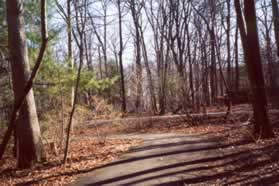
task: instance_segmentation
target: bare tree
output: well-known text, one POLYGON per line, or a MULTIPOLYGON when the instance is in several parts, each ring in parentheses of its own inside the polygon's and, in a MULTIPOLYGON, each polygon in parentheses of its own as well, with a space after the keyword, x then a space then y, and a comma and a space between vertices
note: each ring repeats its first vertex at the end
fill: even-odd
POLYGON ((262 23, 263 27, 263 29, 260 29, 260 30, 263 35, 265 42, 265 56, 267 61, 268 71, 268 78, 267 80, 268 84, 271 88, 270 92, 271 90, 272 92, 272 88, 275 88, 275 84, 276 84, 274 76, 273 67, 272 51, 271 34, 272 22, 268 20, 268 8, 265 0, 261 2, 261 4, 263 16, 259 16, 257 19, 262 23))
POLYGON ((125 112, 126 112, 126 101, 125 84, 124 76, 123 61, 123 44, 122 27, 122 21, 121 4, 121 0, 117 0, 118 15, 119 23, 119 40, 120 44, 119 53, 119 63, 120 71, 121 83, 121 87, 122 105, 122 111, 125 112))
POLYGON ((279 58, 279 11, 278 4, 277 0, 272 0, 272 9, 273 15, 274 29, 275 37, 277 48, 277 55, 279 58))
POLYGON ((148 86, 150 95, 151 105, 152 112, 155 113, 157 112, 157 106, 155 93, 153 81, 152 75, 149 63, 148 55, 145 41, 144 36, 143 30, 141 25, 139 25, 140 27, 139 26, 141 38, 142 51, 144 60, 145 67, 147 74, 148 82, 148 86))
POLYGON ((227 12, 226 19, 227 27, 225 28, 226 32, 227 42, 227 84, 229 89, 231 89, 232 85, 231 86, 232 81, 232 77, 231 58, 231 1, 229 0, 226 1, 227 12))
MULTIPOLYGON (((62 18, 63 18, 67 25, 67 52, 68 56, 67 57, 68 65, 72 70, 74 69, 74 65, 72 41, 72 21, 71 6, 72 0, 67 0, 66 3, 66 11, 63 7, 58 0, 55 0, 56 5, 59 10, 59 12, 62 18)), ((71 106, 73 106, 74 98, 74 87, 71 87, 71 106)))
POLYGON ((244 23, 242 16, 241 7, 239 0, 235 0, 235 7, 237 15, 238 22, 238 26, 240 30, 242 42, 243 47, 245 56, 245 61, 247 68, 253 100, 252 99, 255 123, 254 132, 255 136, 261 138, 265 138, 272 137, 273 135, 270 124, 267 112, 267 101, 265 89, 265 84, 263 76, 259 44, 258 34, 256 21, 256 17, 255 4, 254 0, 244 1, 244 13, 246 29, 244 23))
MULTIPOLYGON (((94 17, 89 11, 88 13, 88 17, 89 15, 91 25, 93 29, 93 31, 99 43, 100 48, 102 52, 102 57, 100 55, 100 66, 102 67, 102 60, 103 59, 105 71, 105 76, 108 77, 109 77, 108 69, 107 50, 107 25, 108 27, 107 18, 107 10, 109 1, 107 0, 103 0, 105 1, 100 1, 103 11, 102 20, 103 18, 103 24, 101 25, 103 28, 103 33, 100 33, 100 31, 97 26, 95 19, 94 21, 94 17)), ((100 71, 102 71, 102 68, 101 69, 100 67, 100 71)), ((102 74, 102 72, 99 73, 102 74)))
POLYGON ((208 19, 204 16, 202 12, 200 12, 193 4, 192 6, 197 14, 199 15, 206 25, 206 27, 209 33, 210 41, 210 55, 211 57, 210 62, 211 60, 210 69, 210 78, 211 96, 211 100, 214 102, 216 98, 217 94, 217 81, 216 62, 216 47, 215 49, 216 43, 215 45, 216 39, 215 27, 216 25, 216 4, 218 3, 212 0, 209 0, 208 7, 209 5, 209 14, 210 18, 208 19))
MULTIPOLYGON (((238 30, 239 31, 238 27, 236 27, 235 32, 235 39, 234 48, 234 52, 235 58, 234 56, 235 64, 235 69, 234 74, 235 72, 235 76, 234 83, 235 81, 234 88, 235 92, 238 92, 239 90, 239 81, 240 77, 239 70, 239 49, 238 40, 239 34, 238 30)), ((238 25, 238 20, 236 20, 236 25, 238 25)))
POLYGON ((168 23, 169 18, 166 12, 166 3, 162 1, 147 1, 144 7, 145 13, 152 30, 154 42, 154 46, 156 62, 156 69, 158 81, 158 93, 159 112, 160 114, 164 114, 166 110, 166 99, 167 73, 168 65, 170 58, 170 45, 165 46, 166 40, 169 40, 169 36, 168 32, 169 30, 167 22, 168 23), (154 8, 157 7, 159 8, 154 8))
POLYGON ((141 54, 141 39, 139 27, 139 17, 141 13, 142 4, 138 1, 132 0, 129 3, 129 5, 131 12, 133 20, 135 32, 135 51, 136 58, 135 56, 136 70, 136 96, 135 105, 137 112, 141 108, 142 90, 142 73, 141 54))
POLYGON ((67 128, 66 148, 65 149, 63 162, 64 164, 66 163, 69 149, 70 140, 72 127, 74 114, 75 112, 78 94, 79 86, 81 71, 84 59, 84 44, 85 28, 87 21, 87 14, 89 6, 88 5, 88 0, 83 0, 81 1, 77 0, 72 1, 74 5, 75 15, 76 28, 77 36, 74 30, 73 32, 74 38, 78 47, 79 51, 79 64, 76 82, 75 87, 74 101, 73 104, 70 114, 69 122, 67 128))

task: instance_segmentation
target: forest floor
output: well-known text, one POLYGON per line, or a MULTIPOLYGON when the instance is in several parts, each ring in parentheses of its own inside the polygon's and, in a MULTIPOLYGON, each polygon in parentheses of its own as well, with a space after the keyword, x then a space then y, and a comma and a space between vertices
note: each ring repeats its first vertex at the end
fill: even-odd
MULTIPOLYGON (((95 169, 90 173, 85 176, 80 178, 74 185, 128 185, 174 185, 178 186, 191 185, 279 185, 279 117, 277 113, 270 116, 276 137, 268 140, 262 140, 254 139, 251 134, 252 125, 247 121, 248 116, 240 115, 229 119, 226 123, 220 118, 208 118, 207 122, 193 126, 186 123, 182 125, 177 124, 170 127, 161 123, 153 123, 153 125, 144 126, 141 133, 136 133, 130 125, 126 125, 126 130, 120 131, 119 128, 113 132, 120 133, 114 137, 142 138, 144 143, 132 149, 118 160, 95 169), (123 131, 125 131, 125 136, 123 136, 123 131)), ((91 135, 90 131, 82 135, 91 135)))
POLYGON ((216 157, 212 157, 201 160, 203 163, 196 164, 192 174, 203 175, 198 179, 180 180, 179 184, 185 183, 192 184, 208 184, 213 185, 253 183, 262 185, 261 183, 274 183, 279 181, 279 117, 277 113, 270 116, 272 122, 276 137, 268 140, 261 140, 253 139, 251 133, 251 125, 248 120, 250 114, 244 113, 236 116, 232 115, 225 121, 223 117, 204 117, 191 119, 184 117, 160 121, 144 122, 139 119, 137 122, 120 123, 116 122, 108 125, 98 125, 94 126, 83 125, 75 130, 73 139, 70 149, 69 161, 65 166, 61 166, 61 161, 63 157, 62 151, 57 154, 52 152, 49 145, 46 146, 48 154, 47 158, 48 162, 29 170, 20 171, 15 169, 15 160, 13 159, 10 151, 0 163, 0 181, 1 185, 62 185, 75 182, 80 177, 91 175, 92 171, 101 166, 116 161, 129 151, 130 148, 135 149, 145 145, 144 139, 143 135, 150 134, 154 135, 168 133, 172 133, 178 135, 203 135, 207 139, 217 138, 222 140, 221 148, 218 144, 216 149, 221 153, 216 157), (207 176, 202 170, 213 173, 207 176))

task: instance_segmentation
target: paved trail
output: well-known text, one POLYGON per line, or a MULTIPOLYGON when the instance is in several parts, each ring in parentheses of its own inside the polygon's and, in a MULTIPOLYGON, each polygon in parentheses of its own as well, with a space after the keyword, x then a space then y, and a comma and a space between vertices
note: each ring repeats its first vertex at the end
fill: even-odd
POLYGON ((201 135, 189 135, 167 134, 139 134, 132 137, 140 137, 144 139, 144 143, 140 146, 134 148, 124 155, 118 160, 103 166, 96 169, 85 177, 80 178, 74 185, 78 186, 87 185, 92 185, 96 186, 107 185, 113 186, 122 185, 181 185, 201 182, 201 179, 207 179, 203 181, 208 181, 208 178, 213 178, 220 170, 213 168, 215 167, 214 163, 223 157, 223 155, 218 148, 224 147, 220 138, 201 135))

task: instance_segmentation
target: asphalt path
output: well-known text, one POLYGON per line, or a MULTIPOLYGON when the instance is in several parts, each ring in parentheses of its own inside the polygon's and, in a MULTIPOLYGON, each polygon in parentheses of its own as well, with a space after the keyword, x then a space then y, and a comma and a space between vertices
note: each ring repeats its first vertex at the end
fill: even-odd
POLYGON ((86 176, 78 179, 73 185, 78 186, 92 185, 97 186, 105 185, 109 186, 126 185, 137 185, 141 186, 150 185, 182 185, 190 183, 194 180, 199 179, 200 176, 209 176, 217 173, 212 169, 206 169, 214 165, 212 164, 224 155, 218 150, 224 146, 221 142, 220 138, 198 135, 158 134, 138 134, 133 137, 144 139, 144 143, 141 145, 132 149, 118 160, 103 166, 97 168, 86 176))

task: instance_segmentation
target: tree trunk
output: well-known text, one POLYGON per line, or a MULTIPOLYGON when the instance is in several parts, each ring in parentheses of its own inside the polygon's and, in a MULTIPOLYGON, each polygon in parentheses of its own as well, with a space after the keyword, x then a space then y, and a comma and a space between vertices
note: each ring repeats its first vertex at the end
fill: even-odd
MULTIPOLYGON (((103 49, 104 61, 105 69, 105 73, 106 77, 109 77, 108 69, 107 52, 107 1, 103 1, 104 5, 103 3, 104 15, 103 21, 104 25, 104 36, 103 34, 104 40, 103 45, 104 45, 103 49)), ((110 96, 110 92, 108 92, 108 95, 110 98, 109 94, 110 96)))
POLYGON ((136 57, 135 61, 136 63, 136 79, 137 77, 136 84, 136 97, 135 106, 138 112, 142 105, 141 101, 142 97, 142 71, 141 58, 141 54, 140 33, 138 28, 139 22, 139 16, 138 18, 139 13, 136 11, 138 11, 136 7, 135 0, 131 0, 130 2, 130 6, 133 20, 135 28, 136 35, 135 36, 136 57))
POLYGON ((236 28, 235 35, 235 81, 234 79, 235 83, 234 82, 235 89, 234 89, 236 92, 239 91, 239 64, 238 49, 238 28, 236 28))
POLYGON ((207 49, 206 44, 204 39, 202 42, 201 48, 202 62, 202 71, 204 75, 203 74, 202 82, 203 98, 204 105, 209 106, 210 106, 211 103, 210 102, 209 85, 209 77, 208 72, 209 72, 208 68, 209 68, 208 64, 207 53, 207 49))
POLYGON ((142 28, 140 25, 139 27, 141 38, 142 47, 144 62, 147 74, 148 81, 148 85, 150 94, 151 108, 154 115, 157 111, 157 105, 155 93, 154 88, 152 77, 152 74, 150 69, 149 64, 148 56, 145 42, 142 28))
POLYGON ((212 26, 212 29, 210 31, 210 44, 211 52, 210 57, 211 55, 210 73, 210 80, 211 96, 211 100, 214 105, 217 94, 217 77, 216 64, 216 60, 215 43, 215 35, 214 26, 212 26))
MULTIPOLYGON (((74 34, 74 37, 79 50, 79 64, 76 81, 74 89, 74 99, 70 114, 70 115, 67 128, 66 147, 65 148, 63 161, 64 165, 66 163, 69 149, 70 139, 71 135, 71 131, 73 128, 73 119, 76 107, 77 100, 78 96, 79 87, 81 71, 82 69, 84 58, 84 45, 85 29, 86 19, 81 12, 84 11, 85 16, 86 14, 87 9, 83 10, 81 7, 82 2, 78 1, 74 1, 75 16, 76 22, 76 29, 79 37, 79 41, 77 38, 77 35, 74 34)), ((84 6, 88 6, 88 4, 86 3, 82 5, 84 6)))
POLYGON ((266 43, 266 57, 268 65, 268 84, 271 89, 270 91, 274 91, 272 89, 276 87, 276 83, 275 79, 276 80, 274 76, 273 65, 272 53, 272 49, 271 42, 270 33, 267 27, 266 28, 266 34, 265 32, 266 38, 265 37, 266 43))
POLYGON ((187 25, 186 29, 187 39, 187 54, 189 65, 189 81, 191 96, 191 105, 193 109, 195 105, 195 95, 194 88, 193 67, 192 60, 191 49, 190 44, 191 46, 191 40, 189 31, 189 27, 187 25))
POLYGON ((81 43, 79 47, 80 52, 79 56, 80 58, 80 62, 79 66, 78 71, 76 82, 74 90, 74 101, 71 109, 70 116, 67 128, 66 149, 65 147, 63 162, 65 164, 67 160, 69 149, 71 133, 71 131, 73 127, 73 119, 76 108, 77 98, 78 95, 77 95, 79 88, 80 79, 81 71, 83 63, 83 57, 84 53, 83 44, 83 39, 81 35, 80 41, 81 43))
MULTIPOLYGON (((29 77, 30 71, 29 63, 28 59, 27 46, 25 32, 24 18, 23 1, 19 0, 7 0, 7 13, 8 33, 10 56, 12 72, 13 86, 14 93, 15 97, 15 101, 19 100, 23 93, 24 89, 29 77)), ((32 88, 27 95, 22 107, 20 113, 18 117, 16 126, 17 142, 18 146, 17 151, 17 155, 18 159, 17 166, 21 169, 26 168, 30 168, 34 163, 42 160, 43 156, 43 146, 39 124, 36 109, 34 97, 32 88)))
POLYGON ((242 35, 242 41, 244 50, 245 58, 245 62, 247 67, 250 84, 252 92, 252 98, 254 117, 255 121, 254 128, 254 135, 259 138, 265 138, 272 137, 273 135, 270 124, 267 112, 267 101, 266 97, 265 84, 263 76, 259 44, 258 32, 257 29, 256 16, 255 5, 254 0, 244 1, 244 11, 245 19, 247 27, 247 33, 245 33, 244 24, 242 17, 239 0, 235 0, 235 3, 238 20, 239 27, 241 31, 242 35))
MULTIPOLYGON (((273 18, 274 28, 275 38, 277 49, 277 55, 279 58, 279 16, 278 1, 276 0, 272 0, 272 6, 273 18)), ((273 69, 272 76, 272 80, 273 78, 272 85, 272 96, 278 94, 279 86, 278 82, 275 81, 276 78, 277 80, 278 74, 275 73, 273 69)), ((279 99, 275 99, 273 100, 278 107, 279 104, 279 99)), ((273 97, 278 97, 276 96, 275 96, 273 97)), ((275 61, 276 63, 276 60, 275 61)))
POLYGON ((231 50, 230 52, 231 48, 230 49, 231 45, 230 39, 231 23, 231 15, 230 10, 231 12, 230 0, 227 0, 227 8, 228 14, 226 20, 227 18, 227 27, 226 31, 227 39, 227 84, 229 88, 229 90, 232 86, 231 87, 232 82, 232 78, 231 65, 231 50))
POLYGON ((279 12, 277 0, 272 0, 272 7, 273 17, 274 27, 275 37, 277 48, 277 55, 279 58, 279 12))
MULTIPOLYGON (((71 0, 67 0, 67 34, 68 44, 67 42, 68 46, 68 63, 70 68, 73 69, 74 69, 74 64, 72 48, 72 27, 71 10, 71 0)), ((74 86, 72 86, 71 89, 71 106, 73 105, 74 99, 74 86)))
POLYGON ((126 100, 125 87, 124 74, 122 58, 123 49, 123 45, 122 30, 122 23, 121 6, 121 1, 119 0, 117 2, 118 10, 119 26, 119 39, 120 43, 119 56, 119 65, 120 69, 121 83, 121 89, 122 105, 122 112, 126 112, 126 100))
POLYGON ((101 55, 100 46, 98 46, 98 57, 99 67, 100 79, 104 78, 103 77, 102 70, 102 60, 101 55))

